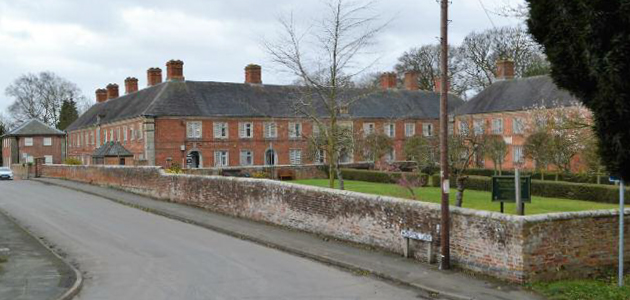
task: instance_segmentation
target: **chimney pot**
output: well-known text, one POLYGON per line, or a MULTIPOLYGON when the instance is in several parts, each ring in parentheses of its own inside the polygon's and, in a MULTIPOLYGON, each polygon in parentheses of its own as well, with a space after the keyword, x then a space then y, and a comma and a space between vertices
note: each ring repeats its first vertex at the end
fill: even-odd
POLYGON ((152 86, 159 84, 162 82, 162 70, 159 68, 149 68, 147 71, 147 84, 149 87, 152 86))
POLYGON ((496 80, 509 80, 514 79, 515 75, 515 65, 513 60, 509 59, 501 59, 496 62, 497 68, 496 80))
POLYGON ((171 60, 166 63, 167 71, 167 80, 184 80, 183 71, 183 65, 184 65, 183 61, 179 60, 171 60))
POLYGON ((262 84, 262 69, 260 65, 252 64, 250 64, 245 67, 245 83, 254 84, 262 84))
POLYGON ((381 85, 382 89, 386 90, 387 89, 392 89, 396 88, 397 82, 397 77, 396 73, 392 72, 386 72, 381 75, 381 85))
POLYGON ((138 91, 138 79, 134 77, 127 77, 125 80, 125 86, 126 94, 128 94, 133 93, 138 91))
POLYGON ((103 88, 95 90, 96 98, 97 103, 101 103, 107 101, 108 97, 108 92, 106 89, 101 89, 103 88))
POLYGON ((404 85, 407 90, 419 90, 418 77, 418 73, 415 71, 406 71, 404 75, 404 85))
POLYGON ((120 97, 119 96, 119 88, 117 84, 108 84, 106 88, 107 88, 107 96, 108 100, 112 99, 120 97))

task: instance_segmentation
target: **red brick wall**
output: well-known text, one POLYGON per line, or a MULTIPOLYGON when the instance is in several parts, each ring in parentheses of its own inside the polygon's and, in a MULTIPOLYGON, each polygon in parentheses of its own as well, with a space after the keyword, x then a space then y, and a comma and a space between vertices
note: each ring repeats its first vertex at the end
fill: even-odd
MULTIPOLYGON (((193 150, 199 151, 202 157, 202 167, 211 167, 215 166, 214 155, 214 150, 229 150, 229 166, 240 166, 240 149, 254 150, 254 165, 264 165, 264 153, 273 143, 273 148, 276 152, 278 157, 278 165, 290 165, 289 154, 289 149, 302 149, 302 164, 312 163, 311 159, 306 156, 308 142, 306 138, 294 139, 289 139, 288 126, 289 122, 301 122, 303 135, 309 136, 313 132, 311 121, 288 119, 274 119, 278 127, 278 137, 274 139, 264 139, 263 124, 272 120, 268 119, 214 119, 176 118, 170 119, 159 117, 156 121, 155 139, 156 143, 156 165, 167 167, 168 158, 184 167, 186 155, 193 150), (186 121, 202 121, 202 138, 197 140, 186 138, 186 121), (250 139, 239 139, 238 127, 239 122, 254 122, 254 137, 250 139), (228 122, 228 139, 215 139, 213 135, 213 122, 228 122), (181 151, 181 145, 185 145, 185 151, 181 151)), ((405 160, 404 150, 405 134, 405 123, 416 123, 416 135, 422 135, 422 123, 433 123, 433 135, 437 135, 437 120, 398 120, 393 121, 396 125, 396 135, 394 139, 394 145, 396 160, 405 160)), ((383 126, 390 121, 379 119, 352 120, 354 132, 359 135, 363 129, 363 123, 374 123, 377 131, 383 132, 383 126)), ((363 159, 360 154, 355 154, 355 162, 363 159)))
MULTIPOLYGON (((521 134, 515 134, 513 131, 513 122, 515 118, 522 118, 525 122, 526 126, 532 122, 532 114, 526 111, 520 111, 516 112, 502 112, 472 115, 456 116, 455 128, 455 132, 460 133, 460 122, 464 121, 468 123, 469 129, 472 133, 474 120, 482 120, 487 134, 492 134, 492 125, 493 119, 503 119, 503 137, 508 141, 512 140, 508 145, 508 152, 501 167, 504 170, 514 170, 515 166, 514 161, 514 146, 523 146, 527 138, 527 129, 521 134)), ((573 158, 572 171, 577 172, 584 170, 585 167, 581 160, 580 154, 573 158)), ((533 170, 535 166, 534 162, 530 159, 525 157, 524 163, 519 167, 528 170, 533 170)), ((486 157, 484 160, 484 168, 489 169, 494 169, 494 164, 490 158, 486 157)), ((555 170, 554 166, 548 166, 549 171, 555 170)))
MULTIPOLYGON (((103 145, 107 131, 108 141, 119 141, 128 150, 134 154, 134 158, 128 162, 132 165, 137 161, 144 158, 144 145, 145 137, 143 132, 140 139, 136 135, 132 140, 132 127, 135 136, 137 130, 142 130, 142 122, 139 118, 125 121, 107 124, 100 127, 100 141, 99 145, 103 145), (124 140, 124 129, 126 125, 127 131, 127 140, 124 140), (113 131, 113 138, 109 136, 112 129, 113 131)), ((80 159, 86 165, 92 164, 91 154, 97 149, 96 136, 97 128, 84 129, 73 131, 68 133, 68 156, 80 159), (91 135, 94 135, 94 142, 92 143, 91 135), (87 134, 88 143, 84 142, 87 134), (81 136, 83 137, 80 142, 81 136)))
MULTIPOLYGON (((154 167, 51 166, 44 166, 43 176, 62 178, 113 187, 179 203, 258 221, 263 221, 378 247, 396 253, 402 253, 400 230, 407 229, 430 234, 439 239, 440 207, 435 204, 292 184, 267 180, 210 176, 172 175, 154 167)), ((610 267, 617 260, 616 243, 618 215, 613 211, 598 211, 527 216, 521 217, 452 207, 451 246, 453 263, 458 267, 516 282, 579 277, 584 277, 610 267)), ((415 259, 425 259, 426 245, 413 242, 415 259)), ((630 239, 626 243, 626 259, 630 263, 630 239)), ((438 240, 434 245, 435 254, 439 248, 438 240)), ((630 215, 626 214, 626 219, 630 222, 630 215)))

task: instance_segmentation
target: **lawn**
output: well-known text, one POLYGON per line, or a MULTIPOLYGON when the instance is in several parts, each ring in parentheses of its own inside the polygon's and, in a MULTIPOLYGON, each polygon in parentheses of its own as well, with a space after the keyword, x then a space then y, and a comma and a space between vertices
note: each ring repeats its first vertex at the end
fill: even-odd
POLYGON ((621 288, 617 287, 617 278, 613 276, 607 278, 586 280, 570 280, 547 283, 538 283, 533 285, 534 289, 551 300, 625 300, 630 299, 630 275, 626 275, 624 279, 624 286, 621 288))
MULTIPOLYGON (((532 196, 532 203, 526 203, 525 211, 527 215, 560 212, 579 211, 601 209, 615 209, 618 205, 576 200, 540 197, 532 196)), ((345 186, 346 190, 379 195, 383 195, 404 198, 412 198, 409 191, 399 185, 345 180, 345 186)), ((467 190, 464 193, 463 207, 489 211, 500 211, 500 204, 495 202, 491 202, 491 192, 467 190)), ((439 203, 441 195, 440 188, 434 187, 425 187, 414 190, 419 200, 428 202, 439 203)), ((294 183, 324 187, 328 187, 328 179, 307 179, 293 181, 294 183)), ((505 212, 511 214, 516 214, 515 205, 506 203, 505 208, 505 212)), ((455 204, 455 190, 451 189, 450 198, 451 205, 455 204)))

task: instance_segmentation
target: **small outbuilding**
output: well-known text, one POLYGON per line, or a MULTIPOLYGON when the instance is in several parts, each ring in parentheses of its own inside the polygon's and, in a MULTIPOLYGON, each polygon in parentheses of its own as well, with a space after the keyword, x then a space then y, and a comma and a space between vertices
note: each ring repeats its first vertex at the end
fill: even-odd
POLYGON ((2 159, 3 166, 9 167, 13 164, 28 163, 34 163, 36 158, 43 158, 46 164, 62 164, 66 157, 65 132, 52 127, 37 119, 31 119, 2 136, 2 159))
POLYGON ((128 160, 133 161, 133 153, 128 150, 119 142, 107 142, 95 150, 92 154, 92 159, 93 164, 98 165, 126 165, 128 160))

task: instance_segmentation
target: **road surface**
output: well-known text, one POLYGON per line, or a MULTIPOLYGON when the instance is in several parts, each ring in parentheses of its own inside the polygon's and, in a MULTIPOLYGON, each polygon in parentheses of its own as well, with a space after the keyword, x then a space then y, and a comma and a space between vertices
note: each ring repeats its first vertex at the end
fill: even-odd
POLYGON ((363 276, 359 276, 322 264, 194 226, 115 203, 106 199, 59 187, 31 181, 1 181, 0 186, 0 208, 6 211, 38 235, 44 237, 68 255, 69 260, 77 264, 86 277, 83 289, 76 300, 117 299, 153 300, 166 299, 355 299, 420 299, 417 292, 363 276))

